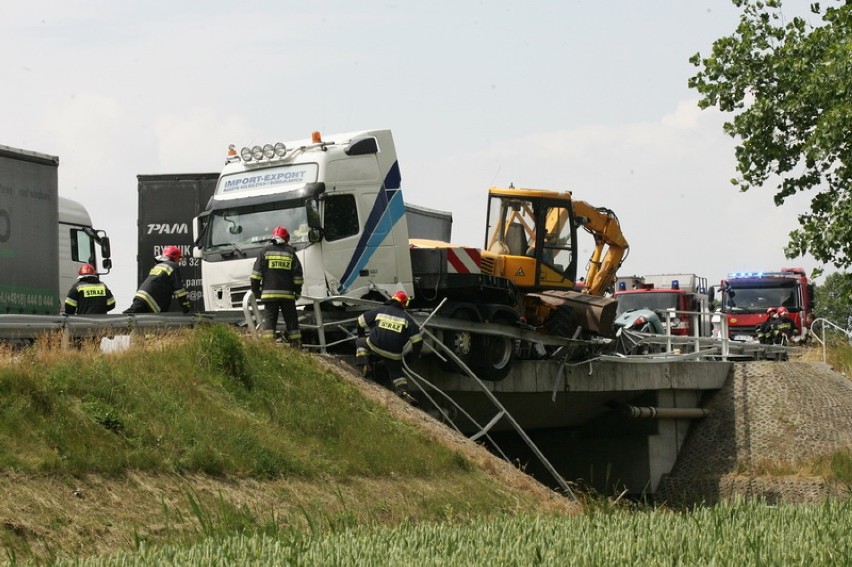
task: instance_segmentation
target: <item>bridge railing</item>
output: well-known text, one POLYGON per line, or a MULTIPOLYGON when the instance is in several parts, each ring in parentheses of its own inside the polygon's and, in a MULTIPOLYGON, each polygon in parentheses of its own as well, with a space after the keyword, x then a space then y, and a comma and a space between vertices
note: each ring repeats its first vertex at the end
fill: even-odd
POLYGON ((852 330, 840 326, 824 318, 818 318, 811 324, 811 333, 816 340, 821 344, 823 353, 823 362, 827 362, 827 347, 826 332, 828 331, 837 332, 844 335, 848 341, 852 342, 852 330))

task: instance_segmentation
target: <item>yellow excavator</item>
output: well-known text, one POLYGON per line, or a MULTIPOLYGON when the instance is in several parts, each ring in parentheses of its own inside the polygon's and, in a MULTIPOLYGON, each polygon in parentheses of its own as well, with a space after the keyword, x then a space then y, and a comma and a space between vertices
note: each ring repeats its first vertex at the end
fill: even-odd
POLYGON ((603 296, 615 285, 618 269, 626 257, 629 247, 613 210, 593 206, 586 202, 573 200, 571 192, 563 192, 510 187, 506 188, 490 188, 485 248, 482 252, 481 268, 484 273, 509 279, 521 293, 524 302, 523 311, 529 324, 545 328, 553 334, 568 335, 594 334, 606 337, 611 336, 617 301, 603 296), (579 249, 576 230, 580 227, 592 234, 595 245, 588 263, 585 278, 578 282, 576 278, 579 249))

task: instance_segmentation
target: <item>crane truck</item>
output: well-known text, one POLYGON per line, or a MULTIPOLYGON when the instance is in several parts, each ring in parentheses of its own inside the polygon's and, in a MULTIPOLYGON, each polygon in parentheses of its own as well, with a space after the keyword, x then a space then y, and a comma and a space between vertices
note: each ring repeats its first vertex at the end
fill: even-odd
POLYGON ((111 267, 109 238, 104 231, 94 229, 89 214, 81 204, 58 195, 58 157, 22 149, 0 146, 0 314, 55 315, 59 313, 66 293, 77 278, 79 266, 87 262, 97 268, 96 244, 100 251, 104 273, 108 273, 111 267))
POLYGON ((314 298, 336 298, 325 310, 348 310, 345 298, 382 299, 401 289, 414 298, 412 308, 428 310, 445 301, 440 314, 463 323, 445 332, 442 340, 486 379, 504 378, 516 356, 534 355, 508 336, 475 332, 484 323, 535 328, 546 334, 577 337, 587 332, 609 336, 616 302, 601 295, 615 283, 616 271, 628 249, 613 212, 573 200, 570 192, 490 188, 485 248, 457 246, 444 241, 411 238, 396 152, 390 130, 378 129, 323 137, 318 131, 306 140, 241 148, 230 147, 227 160, 206 210, 194 220, 194 256, 201 259, 204 305, 210 311, 239 309, 250 288, 249 275, 258 252, 268 243, 274 226, 287 226, 305 272, 301 303, 307 316, 314 298), (596 246, 581 290, 577 285, 577 229, 580 225, 594 234, 596 246))

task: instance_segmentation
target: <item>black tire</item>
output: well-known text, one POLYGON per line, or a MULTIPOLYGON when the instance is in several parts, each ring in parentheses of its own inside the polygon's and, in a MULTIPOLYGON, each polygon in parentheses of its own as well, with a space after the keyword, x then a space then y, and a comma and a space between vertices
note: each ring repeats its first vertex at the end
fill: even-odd
POLYGON ((515 358, 515 342, 512 338, 497 336, 481 336, 482 351, 473 370, 481 379, 489 381, 500 381, 506 378, 510 372, 515 358))

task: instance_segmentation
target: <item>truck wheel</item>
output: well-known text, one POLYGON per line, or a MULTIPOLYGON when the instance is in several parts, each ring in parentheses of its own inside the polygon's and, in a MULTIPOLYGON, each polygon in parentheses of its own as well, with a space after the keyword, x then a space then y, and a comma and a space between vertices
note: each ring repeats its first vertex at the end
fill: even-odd
POLYGON ((483 336, 484 350, 474 369, 478 376, 484 380, 491 381, 500 381, 507 377, 511 369, 515 356, 515 341, 508 337, 494 336, 483 336))

